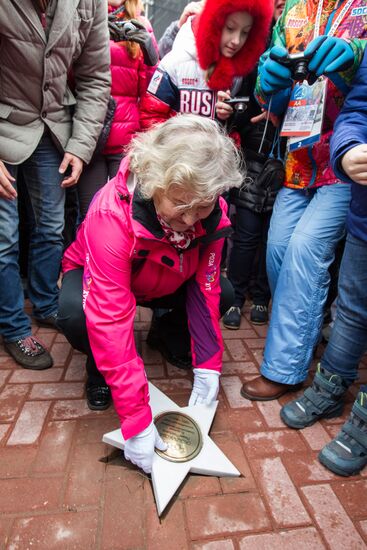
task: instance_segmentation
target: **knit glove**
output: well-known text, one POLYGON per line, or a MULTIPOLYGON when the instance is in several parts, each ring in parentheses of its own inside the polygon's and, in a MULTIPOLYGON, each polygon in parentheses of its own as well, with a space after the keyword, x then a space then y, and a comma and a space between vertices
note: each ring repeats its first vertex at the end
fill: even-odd
POLYGON ((192 392, 189 401, 189 406, 201 404, 209 405, 216 400, 219 390, 219 379, 220 373, 209 369, 197 368, 193 368, 194 376, 194 382, 192 392))
POLYGON ((281 90, 291 87, 292 83, 291 70, 287 67, 283 65, 274 58, 282 58, 287 59, 288 53, 286 49, 280 46, 275 46, 270 50, 269 55, 260 70, 260 86, 265 95, 273 94, 281 90))
POLYGON ((317 77, 321 76, 322 74, 326 75, 335 72, 344 71, 354 64, 354 53, 352 47, 343 39, 335 37, 326 37, 323 35, 312 40, 305 50, 304 55, 309 58, 311 58, 308 65, 309 71, 315 73, 317 77))
POLYGON ((155 447, 163 452, 168 448, 167 444, 163 442, 153 422, 151 422, 147 428, 135 436, 132 437, 125 442, 124 453, 125 459, 130 461, 137 466, 142 469, 147 473, 151 473, 155 447))
POLYGON ((127 20, 118 20, 109 20, 108 23, 110 34, 110 38, 114 41, 118 42, 123 41, 130 41, 138 43, 140 45, 143 55, 145 64, 149 66, 153 66, 157 64, 158 60, 158 52, 154 44, 151 34, 146 29, 144 25, 139 21, 135 19, 127 20))

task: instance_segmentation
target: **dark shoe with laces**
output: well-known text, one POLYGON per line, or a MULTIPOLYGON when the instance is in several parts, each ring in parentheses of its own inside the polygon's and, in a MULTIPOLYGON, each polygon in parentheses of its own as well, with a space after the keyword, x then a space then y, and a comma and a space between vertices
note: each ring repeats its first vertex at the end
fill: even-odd
POLYGON ((111 402, 111 393, 109 388, 107 385, 89 384, 86 387, 87 402, 89 409, 94 410, 106 410, 110 406, 111 402))
POLYGON ((343 412, 344 404, 343 397, 347 390, 348 386, 339 375, 335 374, 329 372, 318 364, 317 369, 312 385, 305 390, 302 396, 282 407, 280 414, 282 420, 288 426, 295 429, 301 429, 312 425, 318 420, 322 418, 332 418, 340 416, 343 412))
POLYGON ((27 337, 13 342, 4 341, 4 346, 7 351, 13 358, 16 362, 24 368, 34 370, 42 370, 50 368, 53 364, 53 360, 50 354, 41 343, 39 340, 32 336, 27 337))
POLYGON ((252 324, 259 325, 263 325, 267 323, 269 319, 268 308, 268 307, 264 305, 254 304, 251 306, 250 317, 250 321, 252 324))
POLYGON ((353 406, 350 416, 343 426, 337 436, 321 450, 318 457, 321 463, 330 470, 338 475, 345 476, 357 475, 367 464, 367 385, 359 393, 353 406))
POLYGON ((241 311, 240 307, 236 306, 231 306, 227 311, 223 317, 223 323, 224 327, 225 327, 232 330, 237 330, 240 328, 241 320, 241 311))

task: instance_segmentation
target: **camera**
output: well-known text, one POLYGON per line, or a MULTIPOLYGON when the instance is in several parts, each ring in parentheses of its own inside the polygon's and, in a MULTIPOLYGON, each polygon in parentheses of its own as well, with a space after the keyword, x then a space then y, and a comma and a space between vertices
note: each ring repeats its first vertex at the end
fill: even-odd
POLYGON ((310 73, 308 69, 309 57, 305 57, 304 52, 301 52, 293 54, 288 54, 287 57, 275 55, 272 51, 269 56, 274 60, 290 69, 292 78, 295 81, 302 81, 307 80, 309 84, 313 84, 316 80, 316 75, 310 73))
POLYGON ((115 19, 117 20, 110 20, 108 24, 109 25, 110 37, 113 41, 117 42, 129 40, 127 33, 137 31, 138 27, 134 23, 130 21, 121 20, 115 19))
MULTIPOLYGON (((270 53, 270 58, 287 67, 290 69, 292 79, 297 82, 307 80, 310 85, 314 84, 317 80, 317 76, 308 69, 309 62, 316 52, 316 50, 307 56, 302 52, 292 54, 288 54, 287 56, 276 55, 273 50, 270 53)), ((317 49, 318 49, 327 37, 325 36, 320 39, 317 49)))
POLYGON ((243 113, 247 108, 247 104, 248 104, 250 99, 249 96, 244 96, 240 97, 236 97, 224 100, 224 104, 225 103, 233 107, 234 110, 239 113, 243 113))

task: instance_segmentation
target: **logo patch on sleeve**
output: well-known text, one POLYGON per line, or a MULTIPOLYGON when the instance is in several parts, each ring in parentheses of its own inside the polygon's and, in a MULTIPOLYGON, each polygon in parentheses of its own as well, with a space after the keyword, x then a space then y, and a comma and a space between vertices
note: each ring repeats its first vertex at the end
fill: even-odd
POLYGON ((163 77, 163 73, 159 71, 156 71, 153 76, 148 87, 148 91, 153 94, 156 94, 163 77))

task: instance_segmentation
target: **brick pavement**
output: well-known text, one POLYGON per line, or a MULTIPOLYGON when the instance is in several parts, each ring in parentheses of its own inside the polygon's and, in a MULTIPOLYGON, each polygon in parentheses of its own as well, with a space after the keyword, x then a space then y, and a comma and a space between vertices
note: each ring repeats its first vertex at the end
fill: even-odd
MULTIPOLYGON (((0 343, 0 548, 10 550, 36 549, 161 550, 171 549, 218 550, 306 549, 359 550, 367 547, 367 473, 347 479, 338 477, 325 470, 317 461, 317 451, 337 433, 343 419, 324 421, 301 432, 286 429, 279 417, 279 408, 289 397, 266 403, 252 403, 241 398, 239 392, 242 382, 257 375, 267 329, 250 325, 246 311, 239 331, 223 330, 226 350, 218 410, 211 432, 213 438, 242 473, 241 478, 229 479, 190 475, 159 521, 149 480, 123 459, 119 451, 101 443, 102 434, 119 426, 113 408, 104 412, 90 412, 84 400, 84 356, 73 351, 62 335, 50 329, 35 328, 37 334, 51 349, 55 362, 53 369, 40 372, 21 370, 7 355, 0 343)), ((136 321, 136 337, 150 380, 180 405, 186 405, 191 387, 191 373, 177 369, 163 361, 159 353, 149 350, 145 343, 149 320, 149 310, 139 310, 136 321)), ((357 388, 353 388, 348 397, 347 415, 357 388)), ((361 378, 367 380, 367 360, 362 365, 361 378)))

